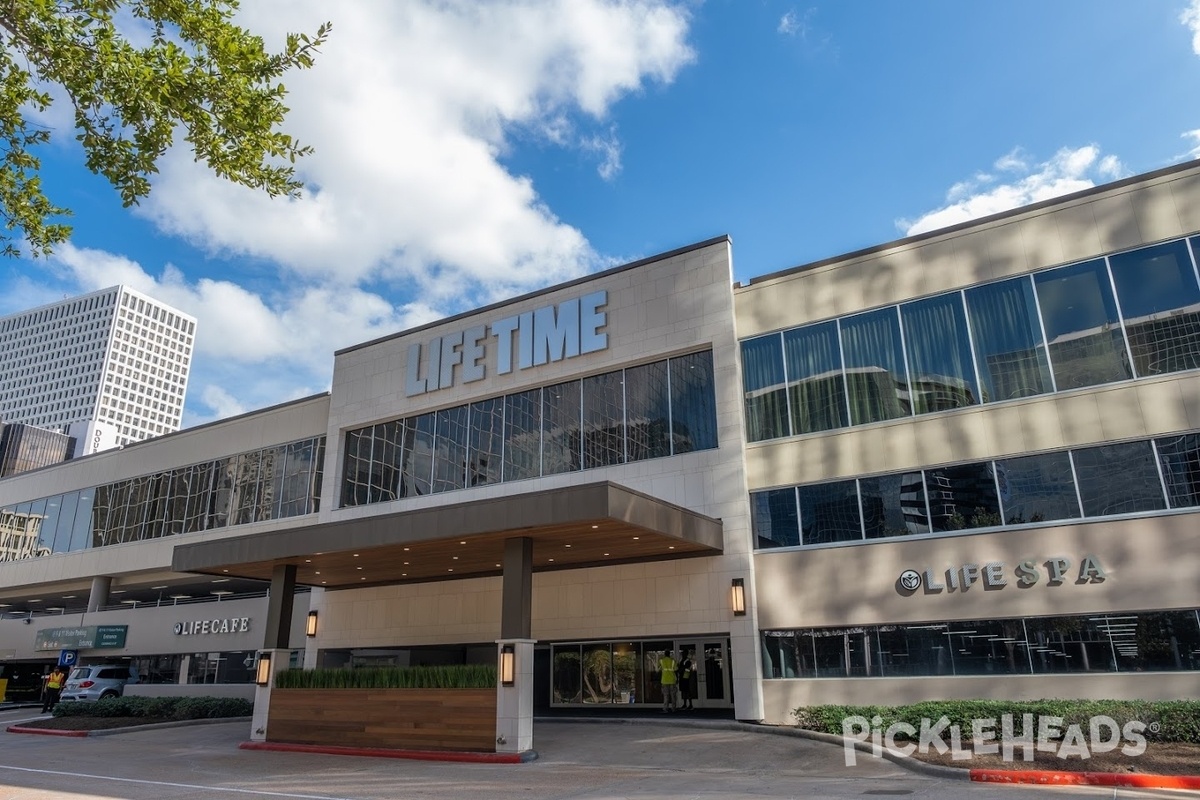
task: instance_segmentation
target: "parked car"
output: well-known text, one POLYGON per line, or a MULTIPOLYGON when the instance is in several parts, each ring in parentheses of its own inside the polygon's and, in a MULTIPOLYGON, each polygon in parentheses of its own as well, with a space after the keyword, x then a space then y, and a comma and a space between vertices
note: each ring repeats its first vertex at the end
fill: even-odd
POLYGON ((139 682, 137 669, 128 665, 114 664, 80 666, 73 669, 60 696, 60 701, 97 701, 122 696, 125 685, 139 682))

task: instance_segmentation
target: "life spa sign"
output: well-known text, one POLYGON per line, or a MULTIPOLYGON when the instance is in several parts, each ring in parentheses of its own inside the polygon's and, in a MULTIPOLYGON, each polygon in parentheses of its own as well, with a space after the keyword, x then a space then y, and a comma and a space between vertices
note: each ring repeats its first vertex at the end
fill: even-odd
POLYGON ((1032 558, 1018 561, 1011 569, 1005 561, 994 561, 983 564, 969 563, 947 567, 943 570, 930 567, 903 570, 896 582, 896 591, 905 596, 911 596, 921 590, 925 594, 965 592, 978 585, 985 590, 999 590, 1011 585, 1021 588, 1029 588, 1044 580, 1047 585, 1053 587, 1066 584, 1083 585, 1102 583, 1108 575, 1096 555, 1085 555, 1076 565, 1070 558, 1059 556, 1041 560, 1032 558))
POLYGON ((599 291, 569 300, 435 338, 425 343, 414 343, 408 347, 405 381, 405 395, 411 397, 465 383, 483 380, 486 376, 485 362, 491 360, 489 353, 494 350, 495 373, 501 375, 608 349, 608 334, 600 330, 607 325, 607 291, 599 291))

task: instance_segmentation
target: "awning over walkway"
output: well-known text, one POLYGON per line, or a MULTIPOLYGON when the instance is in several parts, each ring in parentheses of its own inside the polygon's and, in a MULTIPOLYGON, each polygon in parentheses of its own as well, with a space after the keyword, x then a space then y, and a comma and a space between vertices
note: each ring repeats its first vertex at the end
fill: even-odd
POLYGON ((275 566, 295 565, 296 582, 330 589, 501 575, 505 540, 519 537, 533 540, 533 572, 720 554, 723 546, 722 522, 607 481, 480 500, 177 546, 171 568, 176 571, 271 580, 275 566))

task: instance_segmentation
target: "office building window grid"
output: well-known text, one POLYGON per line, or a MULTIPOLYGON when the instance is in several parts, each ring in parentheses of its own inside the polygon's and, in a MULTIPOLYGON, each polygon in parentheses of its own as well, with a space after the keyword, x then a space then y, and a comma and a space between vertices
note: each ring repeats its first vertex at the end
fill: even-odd
POLYGON ((1002 619, 762 631, 763 677, 767 679, 904 677, 972 675, 996 676, 1037 674, 1200 670, 1200 610, 1100 613, 1067 616, 1002 619))
POLYGON ((1196 263, 1200 237, 1172 241, 753 338, 741 341, 747 439, 754 442, 853 426, 1200 368, 1200 277, 1196 263))
POLYGON ((319 512, 325 437, 316 437, 152 474, 0 508, 0 561, 17 560, 282 518, 319 512))
POLYGON ((965 531, 1200 507, 1200 432, 1080 448, 759 491, 750 493, 752 523, 757 549, 874 542, 896 537, 925 534, 953 535, 965 531))
POLYGON ((341 506, 356 506, 477 486, 602 467, 717 447, 715 395, 712 352, 705 351, 534 389, 349 431, 346 435, 341 506))

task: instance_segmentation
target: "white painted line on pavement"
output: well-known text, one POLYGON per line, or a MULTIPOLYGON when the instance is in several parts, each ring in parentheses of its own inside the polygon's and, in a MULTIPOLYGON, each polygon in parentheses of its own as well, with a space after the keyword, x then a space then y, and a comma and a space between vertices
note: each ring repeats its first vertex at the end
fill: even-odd
POLYGON ((80 778, 156 786, 226 792, 251 795, 287 798, 299 798, 303 800, 349 800, 351 799, 328 796, 254 790, 137 779, 126 778, 52 770, 29 768, 5 765, 0 765, 0 769, 30 773, 80 778))

